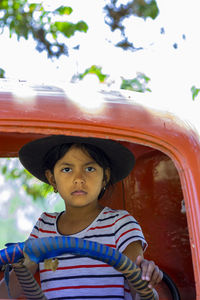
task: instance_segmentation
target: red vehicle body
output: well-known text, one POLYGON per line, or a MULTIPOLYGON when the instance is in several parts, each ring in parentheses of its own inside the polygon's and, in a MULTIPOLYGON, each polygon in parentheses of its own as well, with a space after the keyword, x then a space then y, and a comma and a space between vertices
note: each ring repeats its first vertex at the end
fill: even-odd
MULTIPOLYGON (((116 140, 127 146, 134 154, 136 158, 136 164, 130 176, 116 186, 109 201, 104 196, 103 203, 114 208, 120 208, 128 210, 140 223, 149 245, 145 255, 149 259, 154 260, 163 271, 167 273, 174 282, 180 293, 180 299, 187 300, 200 300, 200 187, 199 183, 200 165, 200 141, 198 135, 182 121, 178 117, 159 111, 147 108, 136 101, 137 95, 132 93, 101 91, 93 93, 89 90, 83 92, 81 88, 60 88, 44 86, 33 86, 23 83, 10 84, 3 80, 0 84, 0 157, 15 157, 22 145, 31 140, 53 134, 60 134, 97 137, 116 140)), ((158 288, 161 300, 172 299, 168 287, 162 282, 158 288)))

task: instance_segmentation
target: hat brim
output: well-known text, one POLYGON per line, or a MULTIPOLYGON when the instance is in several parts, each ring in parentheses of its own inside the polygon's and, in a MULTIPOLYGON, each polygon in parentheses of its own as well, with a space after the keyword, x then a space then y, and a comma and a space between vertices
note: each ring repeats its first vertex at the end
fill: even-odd
POLYGON ((106 155, 109 159, 111 164, 111 170, 112 182, 115 183, 119 181, 128 176, 133 168, 135 161, 134 157, 131 151, 118 142, 113 140, 97 138, 87 137, 68 136, 62 135, 54 135, 32 141, 26 144, 20 149, 19 154, 19 159, 22 164, 30 173, 43 182, 48 183, 43 166, 44 159, 47 153, 54 147, 58 145, 76 143, 80 143, 89 144, 97 147, 101 149, 106 155))

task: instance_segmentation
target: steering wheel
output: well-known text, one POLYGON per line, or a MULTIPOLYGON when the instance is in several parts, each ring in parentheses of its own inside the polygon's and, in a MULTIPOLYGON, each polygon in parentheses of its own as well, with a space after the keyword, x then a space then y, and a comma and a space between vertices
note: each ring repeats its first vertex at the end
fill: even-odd
MULTIPOLYGON (((47 237, 35 239, 29 239, 24 242, 11 245, 4 249, 0 250, 0 267, 9 264, 14 264, 13 266, 16 272, 17 277, 20 276, 20 267, 14 265, 25 257, 23 256, 27 254, 29 258, 36 263, 42 262, 46 259, 55 257, 62 254, 67 253, 89 257, 101 261, 110 265, 123 274, 139 295, 142 300, 155 300, 156 296, 153 290, 148 287, 148 282, 141 279, 141 270, 129 258, 118 251, 112 248, 99 243, 83 239, 65 236, 57 237, 47 237)), ((28 291, 24 292, 27 298, 38 299, 38 293, 44 296, 38 284, 37 289, 40 289, 37 294, 36 298, 33 298, 33 292, 29 287, 28 291)), ((21 266, 26 274, 26 276, 30 276, 30 273, 23 265, 21 266)), ((22 283, 22 289, 23 287, 23 281, 22 283)))

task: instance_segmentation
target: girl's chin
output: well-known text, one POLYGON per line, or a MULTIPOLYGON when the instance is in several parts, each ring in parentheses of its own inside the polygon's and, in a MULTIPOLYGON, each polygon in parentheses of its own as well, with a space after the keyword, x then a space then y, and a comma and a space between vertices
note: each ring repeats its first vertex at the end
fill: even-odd
POLYGON ((95 203, 99 203, 97 201, 93 201, 91 202, 76 200, 78 201, 73 201, 67 204, 67 207, 76 208, 82 208, 87 207, 95 203))

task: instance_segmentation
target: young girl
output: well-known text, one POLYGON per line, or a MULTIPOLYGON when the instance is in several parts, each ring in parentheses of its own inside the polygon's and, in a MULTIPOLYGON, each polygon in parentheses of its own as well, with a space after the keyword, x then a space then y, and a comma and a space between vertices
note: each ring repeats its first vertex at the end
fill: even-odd
MULTIPOLYGON (((58 213, 43 213, 30 234, 30 238, 37 238, 53 236, 72 236, 98 242, 115 248, 127 256, 142 268, 142 279, 149 281, 149 287, 153 288, 162 278, 162 273, 154 262, 143 259, 143 252, 147 245, 140 227, 136 220, 125 210, 114 210, 110 208, 101 206, 101 198, 109 187, 127 176, 134 166, 134 158, 131 152, 119 143, 111 140, 92 138, 86 138, 57 135, 36 140, 23 146, 19 153, 20 160, 26 169, 40 180, 53 186, 55 192, 60 194, 65 203, 65 211, 58 213)), ((44 263, 39 264, 40 277, 42 289, 47 299, 140 299, 128 283, 124 276, 112 267, 102 262, 93 259, 67 254, 57 257, 59 264, 56 272, 45 268, 44 263)), ((18 297, 21 291, 13 271, 11 277, 11 287, 12 297, 18 297)), ((24 264, 30 269, 33 274, 37 271, 38 266, 25 260, 24 264)), ((2 280, 0 294, 6 297, 7 293, 4 282, 2 280)))

